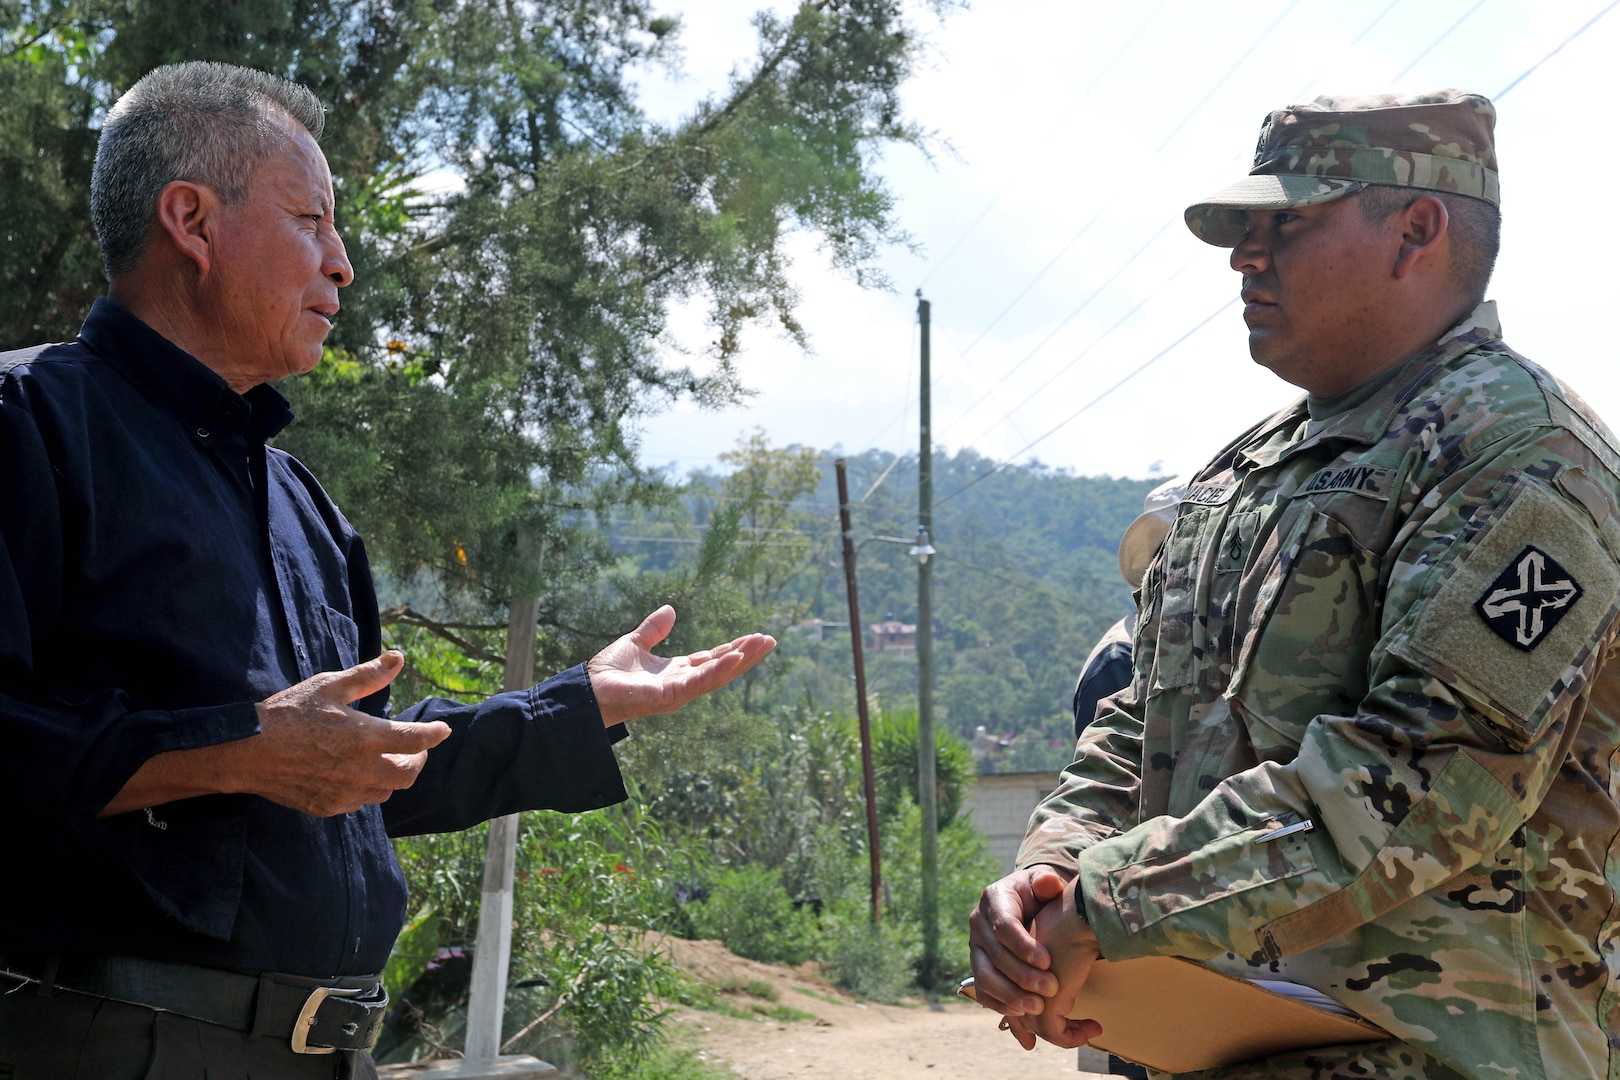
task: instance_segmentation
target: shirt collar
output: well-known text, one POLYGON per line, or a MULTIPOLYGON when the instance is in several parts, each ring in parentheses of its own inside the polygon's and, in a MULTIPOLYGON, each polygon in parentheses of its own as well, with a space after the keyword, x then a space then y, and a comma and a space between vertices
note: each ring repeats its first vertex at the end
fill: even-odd
MULTIPOLYGON (((1373 445, 1381 440, 1397 415, 1435 370, 1489 342, 1501 339, 1501 329, 1494 301, 1483 301, 1433 343, 1391 371, 1374 376, 1369 382, 1377 384, 1371 393, 1353 405, 1310 425, 1305 438, 1279 446, 1267 446, 1254 453, 1240 451, 1239 455, 1262 467, 1328 439, 1373 445)), ((1275 428, 1307 416, 1306 398, 1302 398, 1262 426, 1275 428)), ((1353 388, 1343 396, 1355 401, 1357 388, 1353 388)))
POLYGON ((286 399, 272 387, 264 383, 239 396, 223 378, 108 297, 96 300, 79 333, 79 340, 95 354, 112 365, 142 392, 178 417, 205 445, 225 434, 241 435, 254 442, 267 441, 294 419, 286 399))

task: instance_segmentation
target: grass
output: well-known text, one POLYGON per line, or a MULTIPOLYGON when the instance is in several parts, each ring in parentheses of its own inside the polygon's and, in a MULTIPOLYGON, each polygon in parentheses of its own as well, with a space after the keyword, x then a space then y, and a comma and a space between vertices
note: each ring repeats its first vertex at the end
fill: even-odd
POLYGON ((719 985, 697 981, 691 982, 679 998, 681 1004, 704 1011, 737 1019, 751 1020, 760 1019, 784 1023, 813 1022, 816 1018, 813 1014, 779 1003, 779 993, 773 986, 761 980, 729 979, 719 985))
POLYGON ((806 987, 795 987, 796 991, 804 995, 828 1004, 843 1006, 846 1002, 811 989, 806 987))
POLYGON ((736 1074, 723 1064, 707 1061, 696 1044, 696 1039, 692 1032, 674 1031, 637 1066, 620 1070, 612 1070, 611 1080, 736 1080, 736 1074))
POLYGON ((782 1023, 792 1023, 813 1022, 817 1018, 812 1014, 784 1005, 777 1005, 767 1006, 753 1005, 753 1010, 764 1018, 782 1023))

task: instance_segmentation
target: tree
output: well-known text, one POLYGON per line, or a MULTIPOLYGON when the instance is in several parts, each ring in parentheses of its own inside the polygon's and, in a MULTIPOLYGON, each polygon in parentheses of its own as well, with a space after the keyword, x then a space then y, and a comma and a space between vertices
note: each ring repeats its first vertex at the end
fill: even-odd
MULTIPOLYGON (((358 284, 348 290, 326 362, 312 377, 283 384, 300 416, 281 443, 307 461, 367 536, 376 562, 402 582, 420 578, 463 606, 463 619, 488 619, 513 590, 543 576, 554 594, 597 573, 610 556, 595 523, 611 506, 661 499, 661 485, 637 466, 633 420, 682 396, 717 404, 742 394, 732 363, 746 325, 768 323, 803 342, 783 239, 795 228, 816 231, 831 262, 872 283, 875 251, 899 240, 891 196, 871 167, 881 146, 925 140, 901 115, 898 93, 921 44, 896 0, 807 0, 790 16, 758 15, 759 57, 740 66, 730 88, 675 125, 654 124, 636 107, 634 75, 674 59, 680 24, 643 1, 375 0, 339 6, 315 0, 2 0, 17 29, 0 36, 0 80, 28 105, 0 116, 0 167, 17 175, 0 192, 9 237, 0 259, 9 307, 0 308, 0 344, 68 336, 100 283, 84 214, 94 120, 147 68, 182 58, 245 63, 305 82, 331 107, 326 143, 358 284), (705 344, 673 341, 666 313, 677 302, 705 306, 711 336, 705 344), (456 191, 429 199, 417 190, 422 175, 446 167, 461 179, 456 191), (520 533, 544 544, 543 569, 521 554, 520 533)), ((572 660, 621 627, 553 622, 538 662, 572 660)))

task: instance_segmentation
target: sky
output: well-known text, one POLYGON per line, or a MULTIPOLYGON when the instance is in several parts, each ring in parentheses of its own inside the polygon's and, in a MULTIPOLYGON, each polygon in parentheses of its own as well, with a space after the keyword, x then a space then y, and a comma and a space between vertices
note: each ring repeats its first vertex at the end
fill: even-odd
MULTIPOLYGON (((1508 343, 1564 380, 1612 423, 1620 421, 1620 381, 1601 321, 1614 304, 1620 214, 1606 208, 1620 179, 1620 140, 1607 130, 1616 86, 1603 75, 1620 51, 1618 0, 1379 0, 1357 5, 1318 0, 1146 0, 1107 4, 1072 0, 982 0, 941 20, 918 9, 928 53, 902 95, 909 118, 937 134, 933 154, 893 147, 878 164, 916 249, 891 248, 878 260, 894 291, 864 289, 831 266, 812 235, 790 240, 811 352, 762 328, 748 335, 738 371, 755 394, 743 405, 712 412, 682 404, 643 423, 642 460, 680 473, 707 467, 756 427, 775 445, 914 454, 918 447, 917 289, 931 303, 933 443, 951 453, 967 446, 998 463, 1034 461, 1086 475, 1142 477, 1191 471, 1247 426, 1300 393, 1250 360, 1229 253, 1197 241, 1181 222, 1184 207, 1246 174, 1261 120, 1274 108, 1321 94, 1465 88, 1496 99, 1504 217, 1502 250, 1492 288, 1508 343)), ((647 79, 642 102, 654 119, 674 120, 705 94, 724 92, 728 73, 755 53, 754 0, 690 0, 665 6, 682 15, 685 58, 680 77, 647 79)), ((677 337, 700 343, 701 319, 682 311, 672 321, 677 337)))

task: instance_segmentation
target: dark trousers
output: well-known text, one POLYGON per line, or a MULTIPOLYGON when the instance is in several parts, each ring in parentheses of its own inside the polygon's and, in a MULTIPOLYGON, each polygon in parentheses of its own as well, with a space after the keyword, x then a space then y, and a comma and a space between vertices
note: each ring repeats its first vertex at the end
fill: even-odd
POLYGON ((59 989, 45 997, 37 985, 0 979, 0 1080, 375 1080, 377 1074, 368 1052, 344 1051, 328 1055, 295 1054, 286 1040, 248 1039, 244 1032, 174 1014, 59 989))

